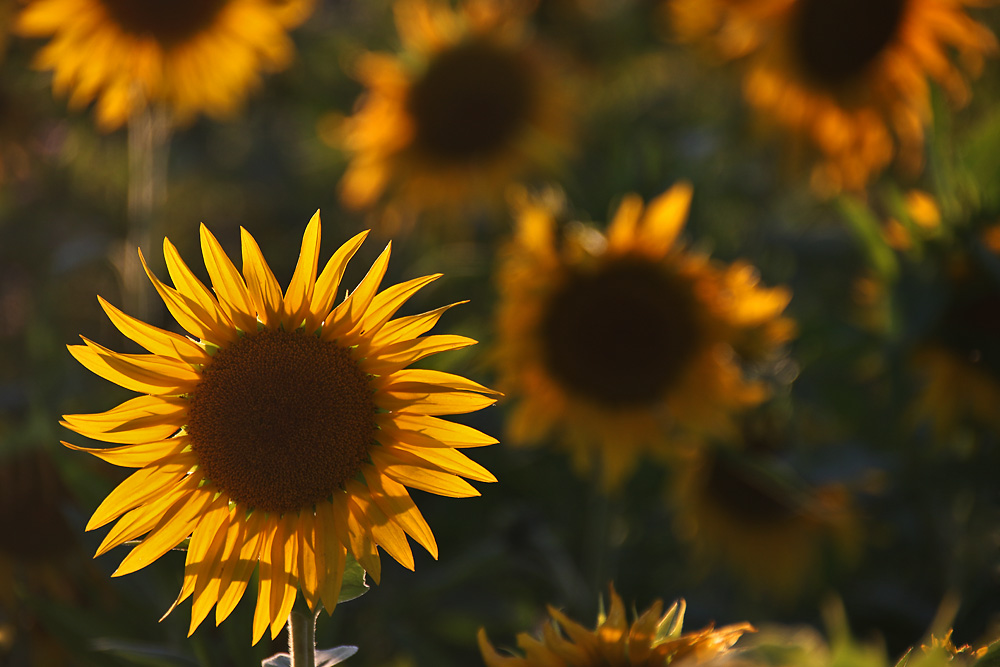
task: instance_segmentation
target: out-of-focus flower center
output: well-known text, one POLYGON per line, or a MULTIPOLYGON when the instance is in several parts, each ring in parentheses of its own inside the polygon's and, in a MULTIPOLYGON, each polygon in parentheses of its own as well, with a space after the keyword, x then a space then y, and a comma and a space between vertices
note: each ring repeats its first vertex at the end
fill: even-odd
POLYGON ((297 511, 325 498, 359 471, 373 442, 375 409, 370 382, 345 348, 310 335, 278 329, 266 329, 241 339, 216 353, 191 398, 186 429, 205 476, 237 502, 259 510, 276 513, 297 511))
POLYGON ((803 0, 795 17, 793 43, 800 65, 811 78, 823 85, 837 85, 844 84, 864 73, 896 36, 902 24, 908 0, 803 0))
POLYGON ((792 520, 801 514, 796 499, 773 484, 734 463, 720 457, 712 460, 709 465, 702 493, 711 504, 735 520, 744 523, 761 526, 782 524, 792 520))
POLYGON ((551 297, 541 321, 539 331, 545 363, 552 376, 569 392, 612 408, 647 406, 657 401, 678 378, 699 348, 700 334, 691 286, 656 263, 636 258, 622 258, 608 262, 594 271, 573 273, 551 297))
POLYGON ((153 38, 165 46, 169 46, 183 42, 209 27, 223 7, 227 4, 229 0, 99 0, 114 21, 126 32, 153 38))
POLYGON ((469 41, 436 55, 421 78, 412 87, 407 102, 407 110, 415 124, 415 146, 427 157, 445 162, 463 162, 490 156, 506 148, 529 120, 535 94, 531 65, 523 54, 485 42, 469 41))

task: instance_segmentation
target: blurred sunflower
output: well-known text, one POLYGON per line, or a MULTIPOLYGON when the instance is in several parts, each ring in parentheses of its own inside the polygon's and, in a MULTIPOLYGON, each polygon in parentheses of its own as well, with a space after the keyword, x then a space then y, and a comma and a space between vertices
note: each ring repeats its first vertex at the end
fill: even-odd
POLYGON ((662 615, 663 603, 659 599, 629 626, 622 600, 612 588, 610 612, 606 614, 601 610, 595 630, 590 631, 553 607, 548 608, 553 621, 543 627, 542 639, 536 639, 525 633, 518 635, 518 646, 525 652, 525 657, 506 657, 499 654, 488 639, 484 629, 479 630, 479 645, 487 667, 601 667, 605 665, 644 667, 664 667, 690 658, 699 663, 723 657, 743 633, 755 631, 747 622, 714 629, 711 625, 699 631, 681 634, 686 606, 683 600, 676 602, 662 615))
POLYGON ((599 464, 606 489, 617 487, 644 452, 664 455, 675 449, 672 428, 677 425, 696 433, 730 433, 733 413, 762 401, 767 393, 763 383, 746 377, 743 361, 766 359, 794 334, 794 323, 781 315, 792 296, 786 288, 763 288, 753 267, 740 261, 726 266, 684 249, 677 239, 684 224, 692 192, 690 186, 681 183, 651 202, 646 211, 639 196, 626 196, 605 235, 579 224, 568 225, 558 248, 554 204, 540 201, 523 203, 516 237, 504 250, 498 273, 500 292, 497 361, 504 390, 521 398, 511 413, 509 428, 514 442, 536 442, 556 430, 582 470, 599 464))
POLYGON ((701 450, 693 454, 680 468, 671 492, 677 511, 676 529, 681 538, 692 543, 696 559, 707 562, 722 561, 752 590, 790 599, 819 580, 827 556, 836 548, 841 558, 856 555, 860 538, 858 524, 845 488, 832 484, 812 489, 787 478, 754 460, 734 453, 701 450))
POLYGON ((571 111, 564 79, 558 76, 552 60, 526 35, 524 22, 529 3, 512 0, 466 0, 456 11, 440 0, 401 0, 395 5, 396 25, 406 52, 396 56, 368 53, 360 61, 356 72, 368 90, 357 112, 344 123, 340 144, 353 155, 339 187, 344 204, 354 208, 369 207, 387 193, 393 208, 407 216, 426 208, 455 209, 468 204, 501 201, 506 185, 529 171, 554 167, 567 148, 571 111))
POLYGON ((68 95, 71 108, 83 107, 97 97, 97 123, 104 131, 118 128, 135 112, 149 105, 166 105, 181 123, 202 112, 215 117, 231 116, 238 110, 249 90, 258 85, 261 71, 278 71, 288 66, 295 49, 286 31, 307 19, 315 0, 183 0, 179 2, 119 0, 30 0, 16 20, 16 31, 27 37, 51 37, 35 59, 36 68, 54 71, 53 90, 57 95, 68 95))
POLYGON ((966 7, 984 4, 975 0, 838 0, 785 0, 777 5, 767 0, 712 0, 704 10, 692 9, 694 16, 703 20, 702 32, 718 38, 721 30, 734 56, 757 49, 744 82, 745 97, 766 119, 803 140, 820 154, 811 176, 815 190, 827 193, 862 188, 895 158, 901 167, 914 174, 922 168, 924 131, 931 114, 928 78, 943 86, 956 104, 964 104, 971 95, 962 71, 949 59, 949 51, 956 50, 964 71, 977 76, 986 56, 996 53, 996 39, 987 27, 968 16, 966 7), (713 8, 723 7, 742 21, 703 18, 713 8))
POLYGON ((446 496, 465 497, 479 494, 464 478, 490 482, 496 478, 457 449, 496 443, 492 437, 436 416, 474 411, 494 403, 493 391, 457 375, 405 367, 431 354, 465 347, 476 341, 456 335, 424 335, 448 308, 392 319, 408 298, 440 275, 421 277, 378 291, 391 252, 388 246, 356 289, 341 304, 333 306, 345 267, 366 236, 361 233, 340 247, 317 278, 320 226, 318 213, 307 227, 294 275, 284 295, 251 235, 242 231, 243 273, 242 277, 206 227, 201 228, 202 251, 215 296, 194 276, 167 239, 163 245, 173 289, 146 272, 177 322, 198 340, 162 330, 130 317, 101 299, 102 306, 119 330, 153 354, 118 354, 88 340, 69 350, 87 369, 126 388, 145 394, 100 415, 66 415, 64 425, 86 436, 123 446, 91 450, 66 444, 120 466, 139 468, 98 507, 86 528, 94 529, 120 518, 99 547, 97 554, 146 534, 146 538, 127 555, 114 575, 125 575, 148 565, 191 535, 180 602, 193 594, 192 633, 215 604, 217 624, 231 613, 259 564, 258 598, 252 632, 255 644, 270 625, 272 638, 281 630, 300 588, 311 609, 336 605, 348 553, 378 582, 381 574, 377 545, 410 570, 415 565, 406 534, 437 557, 436 539, 407 492, 407 486, 446 496))
POLYGON ((673 34, 682 42, 709 42, 724 58, 733 58, 745 55, 757 47, 763 35, 761 31, 767 20, 777 12, 785 10, 792 0, 667 0, 661 6, 673 34))

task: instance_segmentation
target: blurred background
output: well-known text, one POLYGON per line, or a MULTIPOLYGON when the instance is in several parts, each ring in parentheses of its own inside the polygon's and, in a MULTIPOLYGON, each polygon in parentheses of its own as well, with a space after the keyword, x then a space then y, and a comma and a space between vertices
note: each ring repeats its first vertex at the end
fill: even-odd
MULTIPOLYGON (((418 552, 415 573, 384 557, 381 585, 318 621, 319 646, 357 645, 356 667, 464 666, 482 664, 474 637, 482 626, 497 646, 513 646, 517 632, 537 630, 550 603, 589 627, 611 582, 630 608, 645 609, 656 599, 687 599, 689 628, 742 621, 817 625, 830 599, 841 599, 855 637, 880 638, 892 658, 921 640, 943 606, 957 644, 982 642, 1000 634, 1000 190, 1000 64, 988 59, 968 104, 957 111, 935 87, 921 173, 888 168, 862 192, 818 196, 808 177, 809 159, 763 125, 743 98, 740 65, 676 41, 661 2, 649 0, 541 0, 521 28, 567 87, 561 108, 571 116, 553 165, 516 176, 531 192, 549 191, 566 202, 563 216, 602 230, 626 192, 651 199, 682 179, 692 182, 694 195, 684 240, 722 263, 742 259, 758 268, 763 285, 789 287, 793 296, 784 314, 797 322, 797 334, 765 371, 771 396, 741 417, 741 442, 707 442, 685 457, 642 456, 617 490, 607 492, 554 440, 519 448, 507 443, 507 420, 517 395, 462 419, 502 441, 470 454, 499 478, 471 500, 413 494, 440 544, 440 561, 418 552)), ((178 330, 148 283, 128 277, 127 260, 135 251, 129 213, 128 130, 100 131, 89 108, 68 111, 64 97, 52 97, 52 74, 31 67, 45 40, 9 36, 0 66, 0 665, 252 665, 285 647, 285 636, 250 646, 254 594, 218 629, 208 622, 187 639, 188 604, 157 624, 181 587, 184 554, 173 552, 133 575, 110 578, 123 553, 91 558, 105 531, 83 532, 89 515, 127 472, 61 446, 60 440, 95 446, 57 425, 62 414, 101 412, 131 395, 84 370, 65 350, 82 335, 118 351, 136 352, 103 315, 97 295, 162 327, 178 330)), ((197 226, 204 221, 233 258, 239 254, 239 226, 253 233, 282 285, 291 277, 303 229, 316 208, 324 220, 323 258, 360 229, 375 229, 344 280, 355 285, 390 237, 394 251, 386 284, 437 271, 445 276, 406 305, 413 313, 468 299, 445 315, 435 331, 471 335, 480 345, 444 356, 435 366, 492 385, 497 379, 497 254, 516 229, 505 195, 450 207, 381 200, 365 206, 345 206, 342 181, 356 152, 343 142, 367 92, 358 64, 365 52, 404 52, 390 1, 320 0, 307 20, 290 34, 297 53, 288 68, 266 76, 240 112, 224 120, 196 117, 170 135, 143 253, 164 278, 160 240, 167 235, 203 281, 197 226)), ((975 19, 1000 29, 1000 12, 978 8, 975 19)))

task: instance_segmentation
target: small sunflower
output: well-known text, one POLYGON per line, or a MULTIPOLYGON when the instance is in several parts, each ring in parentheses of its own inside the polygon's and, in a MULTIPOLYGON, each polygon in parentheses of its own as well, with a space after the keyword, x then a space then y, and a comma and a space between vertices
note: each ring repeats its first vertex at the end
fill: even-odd
POLYGON ((270 625, 272 637, 283 627, 299 588, 311 609, 336 605, 348 554, 354 557, 377 582, 380 576, 379 546, 410 570, 415 565, 406 534, 437 557, 434 535, 408 494, 406 486, 454 498, 480 495, 464 478, 492 483, 496 478, 458 450, 497 442, 475 429, 441 419, 438 415, 471 412, 492 404, 496 393, 470 380, 444 372, 405 368, 428 355, 469 346, 476 341, 457 335, 424 335, 448 308, 392 319, 409 297, 440 275, 421 277, 378 291, 391 253, 388 246, 356 289, 337 306, 335 300, 346 264, 366 237, 364 232, 342 245, 317 277, 320 225, 318 213, 306 228, 298 263, 284 295, 251 235, 242 231, 243 271, 242 277, 207 228, 201 227, 202 251, 215 295, 197 279, 168 240, 163 245, 173 289, 146 272, 174 318, 192 337, 174 334, 134 319, 101 299, 101 304, 117 328, 152 354, 119 354, 85 339, 85 345, 69 347, 74 357, 95 374, 142 394, 103 414, 66 416, 64 425, 83 435, 122 446, 92 449, 66 444, 117 465, 139 469, 106 497, 86 527, 92 530, 118 519, 96 554, 147 535, 122 561, 116 577, 145 567, 190 536, 183 587, 177 602, 193 596, 192 633, 215 605, 217 624, 227 617, 242 596, 255 569, 260 569, 253 635, 255 644, 270 625))
POLYGON ((693 544, 694 554, 699 561, 720 562, 738 575, 749 589, 790 599, 818 581, 823 569, 826 555, 837 551, 841 560, 856 553, 859 536, 858 526, 846 490, 837 484, 811 488, 779 475, 754 460, 731 453, 698 451, 680 470, 672 492, 677 512, 676 526, 679 537, 693 544))
POLYGON ((235 114, 248 92, 259 84, 261 72, 285 69, 295 51, 287 31, 306 19, 315 0, 179 0, 175 2, 156 0, 30 0, 16 21, 16 30, 24 36, 52 38, 37 55, 35 67, 54 71, 53 88, 57 95, 68 95, 71 108, 82 107, 97 98, 97 124, 107 131, 121 126, 133 113, 149 104, 164 104, 181 123, 202 112, 217 118, 235 114))
POLYGON ((526 4, 513 0, 467 0, 455 11, 440 0, 400 0, 396 5, 396 24, 406 52, 399 55, 368 54, 359 61, 357 72, 367 91, 357 112, 345 121, 341 146, 354 155, 340 185, 342 200, 352 208, 369 207, 386 193, 397 208, 410 213, 427 208, 452 209, 466 204, 500 199, 507 184, 527 172, 553 166, 566 148, 570 111, 564 84, 552 62, 525 33, 526 4))
POLYGON ((781 315, 791 297, 787 289, 761 287, 757 273, 748 263, 718 264, 703 255, 684 250, 677 240, 685 221, 692 189, 681 183, 651 202, 647 210, 638 196, 626 196, 605 235, 577 223, 567 226, 559 248, 553 205, 531 201, 522 207, 517 234, 506 250, 497 276, 500 287, 498 361, 502 386, 522 399, 511 412, 510 431, 514 442, 536 442, 557 430, 583 469, 599 462, 606 487, 617 487, 643 452, 664 454, 670 449, 675 425, 700 433, 728 433, 733 426, 732 414, 764 400, 767 387, 744 374, 743 361, 765 359, 794 334, 794 323, 781 315))
POLYGON ((525 652, 525 657, 504 657, 496 651, 482 628, 479 633, 479 645, 487 667, 664 667, 690 658, 699 663, 724 656, 743 633, 755 631, 747 622, 714 629, 711 625, 699 631, 681 634, 686 606, 683 600, 676 601, 664 614, 662 601, 658 600, 629 626, 622 600, 612 588, 610 612, 599 614, 597 626, 592 632, 554 608, 548 607, 552 622, 544 626, 542 638, 537 639, 525 633, 518 635, 518 646, 525 652))
MULTIPOLYGON (((978 0, 755 0, 713 0, 705 5, 726 8, 728 20, 707 19, 703 32, 726 43, 731 56, 756 51, 744 81, 745 98, 771 123, 803 139, 819 156, 811 177, 815 190, 827 193, 862 188, 895 159, 904 170, 915 173, 922 168, 924 131, 931 117, 929 79, 941 84, 956 104, 964 104, 971 95, 962 69, 974 76, 980 72, 985 56, 996 53, 997 41, 989 29, 969 16, 966 7, 982 5, 978 0), (961 69, 950 59, 950 51, 957 52, 961 69)), ((694 9, 697 18, 707 11, 694 9)))

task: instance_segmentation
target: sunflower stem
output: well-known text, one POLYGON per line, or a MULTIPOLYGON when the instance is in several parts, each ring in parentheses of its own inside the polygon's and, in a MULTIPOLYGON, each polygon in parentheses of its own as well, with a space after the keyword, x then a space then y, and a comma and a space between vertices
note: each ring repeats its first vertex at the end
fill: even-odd
POLYGON ((290 667, 316 667, 316 648, 315 631, 317 618, 322 607, 317 605, 317 610, 313 612, 299 600, 293 608, 289 616, 288 625, 290 667))
POLYGON ((170 131, 169 119, 164 109, 142 104, 128 119, 128 176, 127 207, 128 225, 121 267, 123 298, 129 311, 141 319, 146 319, 149 315, 150 302, 143 270, 139 261, 136 249, 143 248, 148 255, 153 237, 153 229, 156 207, 165 199, 168 143, 170 131))

